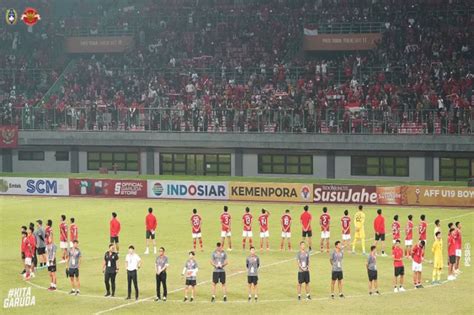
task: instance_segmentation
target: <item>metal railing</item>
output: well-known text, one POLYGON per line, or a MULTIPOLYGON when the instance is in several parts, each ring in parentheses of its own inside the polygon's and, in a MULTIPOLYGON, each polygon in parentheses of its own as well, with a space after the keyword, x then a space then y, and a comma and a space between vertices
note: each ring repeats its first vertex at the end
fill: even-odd
POLYGON ((259 109, 237 110, 239 109, 189 110, 154 108, 124 108, 120 109, 110 106, 99 109, 95 106, 89 107, 66 107, 62 109, 31 108, 13 109, 8 116, 4 114, 1 120, 2 124, 17 124, 21 130, 96 131, 142 131, 165 132, 229 132, 284 133, 361 134, 457 134, 472 135, 474 126, 474 113, 468 110, 457 110, 444 113, 433 110, 411 111, 387 111, 366 109, 350 110, 335 110, 259 109))
POLYGON ((341 34, 364 33, 380 33, 386 30, 384 23, 378 22, 356 22, 352 23, 330 23, 318 24, 317 31, 318 29, 318 34, 341 34))

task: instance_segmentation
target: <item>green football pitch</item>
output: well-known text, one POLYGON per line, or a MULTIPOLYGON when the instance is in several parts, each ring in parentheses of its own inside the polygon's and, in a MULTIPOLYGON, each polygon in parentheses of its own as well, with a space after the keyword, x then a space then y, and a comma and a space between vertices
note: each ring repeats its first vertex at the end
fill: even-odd
MULTIPOLYGON (((294 252, 280 251, 280 217, 285 209, 290 209, 293 216, 292 237, 293 248, 301 240, 299 218, 303 205, 286 204, 227 202, 233 219, 233 251, 229 253, 229 264, 227 268, 228 302, 222 303, 222 292, 218 289, 217 302, 210 304, 211 274, 210 255, 220 237, 219 218, 224 202, 75 198, 17 197, 0 197, 0 294, 3 303, 11 289, 29 287, 36 304, 28 308, 2 308, 2 313, 20 313, 29 312, 51 314, 69 313, 86 314, 163 312, 168 313, 224 314, 263 313, 301 314, 328 313, 364 313, 471 314, 474 307, 474 275, 472 266, 465 266, 464 256, 461 262, 462 273, 457 280, 433 287, 425 280, 431 280, 432 266, 429 262, 432 258, 431 249, 434 219, 442 220, 444 248, 444 260, 447 260, 446 232, 448 222, 463 222, 463 249, 473 241, 474 209, 383 207, 388 230, 394 215, 399 214, 403 228, 408 214, 413 214, 417 225, 420 214, 426 214, 429 225, 426 261, 423 266, 424 289, 413 290, 411 261, 405 260, 405 286, 407 292, 394 294, 392 284, 393 269, 391 257, 379 257, 378 262, 380 296, 369 296, 367 286, 366 257, 359 254, 346 253, 343 263, 345 299, 330 300, 330 265, 327 253, 319 253, 319 233, 315 232, 312 257, 310 263, 312 301, 296 301, 297 269, 294 252), (80 247, 83 257, 80 273, 81 296, 68 296, 70 288, 63 264, 58 265, 58 291, 50 292, 45 289, 50 285, 47 270, 39 270, 36 277, 26 283, 19 274, 22 268, 20 257, 20 227, 38 219, 52 219, 56 244, 58 241, 58 226, 61 213, 75 218, 79 228, 80 247), (241 233, 242 225, 241 219, 245 206, 249 206, 254 214, 254 243, 259 242, 256 218, 262 206, 270 210, 270 251, 258 252, 261 262, 259 277, 259 302, 248 303, 245 264, 246 251, 242 251, 241 233), (155 294, 154 255, 144 255, 145 243, 144 217, 149 206, 153 207, 158 220, 157 244, 166 248, 170 264, 168 272, 168 302, 153 302, 155 294), (190 220, 192 208, 197 208, 203 219, 204 252, 197 252, 196 259, 199 265, 197 296, 194 302, 182 303, 184 280, 180 275, 188 252, 192 247, 190 220), (102 268, 102 260, 109 241, 108 226, 112 210, 116 211, 122 224, 120 264, 115 298, 105 298, 102 268), (134 244, 144 263, 138 274, 140 297, 138 301, 126 301, 126 276, 124 272, 124 253, 128 244, 134 244)), ((357 205, 327 205, 331 216, 331 244, 340 237, 340 218, 344 209, 348 209, 352 218, 357 205)), ((377 207, 365 206, 366 220, 367 249, 373 241, 372 224, 377 207)), ((309 205, 313 216, 313 227, 317 227, 322 205, 309 205)), ((443 281, 447 276, 447 267, 444 268, 443 281)), ((389 232, 388 243, 392 244, 389 232)))

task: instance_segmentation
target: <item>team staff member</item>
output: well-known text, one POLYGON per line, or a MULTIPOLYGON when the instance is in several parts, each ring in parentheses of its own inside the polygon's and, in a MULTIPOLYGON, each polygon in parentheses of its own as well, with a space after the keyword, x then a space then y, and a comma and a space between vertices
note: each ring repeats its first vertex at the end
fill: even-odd
POLYGON ((82 257, 80 249, 78 247, 78 242, 76 239, 73 243, 73 247, 68 250, 66 258, 66 262, 68 267, 67 272, 69 276, 72 288, 69 294, 73 294, 78 295, 80 294, 80 287, 79 272, 81 257, 82 257))
POLYGON ((37 246, 37 256, 39 256, 39 268, 47 267, 46 266, 46 262, 45 235, 45 231, 42 225, 42 220, 37 220, 37 228, 34 233, 37 246))
POLYGON ((393 281, 394 291, 395 293, 399 292, 403 292, 406 290, 403 288, 404 276, 404 262, 403 264, 404 251, 401 247, 401 240, 397 239, 394 246, 392 251, 392 255, 394 262, 394 277, 393 281), (397 284, 398 281, 398 286, 397 284))
POLYGON ((110 243, 114 243, 117 254, 119 251, 119 234, 121 229, 121 225, 118 219, 117 220, 117 216, 116 212, 112 212, 112 218, 110 221, 110 243))
POLYGON ((246 266, 248 274, 248 302, 250 302, 252 297, 252 290, 253 288, 254 297, 256 303, 258 299, 258 290, 257 286, 258 282, 258 270, 260 266, 260 261, 258 255, 257 257, 255 253, 255 249, 252 245, 252 247, 250 247, 250 256, 247 257, 246 262, 246 266))
POLYGON ((226 291, 227 293, 226 286, 226 274, 224 268, 228 265, 227 254, 223 250, 222 244, 219 241, 216 245, 216 250, 212 253, 211 260, 211 264, 214 268, 212 282, 212 295, 211 302, 215 302, 216 288, 217 283, 221 282, 223 291, 223 301, 226 302, 227 300, 226 291))
POLYGON ((306 204, 304 207, 304 211, 301 215, 300 217, 300 221, 302 225, 302 231, 303 243, 306 239, 308 239, 309 251, 313 250, 312 249, 312 231, 311 227, 312 215, 308 212, 309 208, 306 204))
POLYGON ((370 254, 369 254, 366 266, 368 272, 369 288, 369 295, 375 294, 380 295, 380 293, 378 290, 377 277, 378 277, 377 273, 376 258, 376 246, 372 244, 370 254))
POLYGON ((164 247, 160 247, 159 251, 159 255, 156 259, 155 263, 156 279, 156 290, 157 296, 154 301, 160 301, 161 299, 161 293, 160 290, 162 285, 163 287, 163 301, 167 301, 167 275, 166 271, 169 265, 167 256, 165 256, 165 251, 164 247))
POLYGON ((56 286, 57 281, 56 274, 56 254, 57 248, 55 244, 53 243, 48 243, 50 244, 46 245, 45 251, 47 256, 47 260, 46 264, 50 277, 51 281, 50 286, 48 289, 49 291, 53 291, 57 289, 56 286))
POLYGON ((185 291, 184 289, 185 296, 183 301, 186 302, 188 299, 188 290, 191 290, 191 296, 189 302, 193 302, 196 293, 195 288, 197 280, 198 265, 194 258, 196 254, 192 251, 190 252, 189 253, 189 258, 186 262, 182 272, 182 276, 186 275, 185 286, 185 291))
POLYGON ((331 298, 335 299, 334 298, 334 294, 335 282, 338 281, 339 298, 345 298, 342 292, 343 278, 342 262, 343 258, 343 253, 341 249, 341 245, 340 241, 335 241, 335 248, 330 257, 330 261, 332 268, 331 294, 331 298))
POLYGON ((297 286, 298 300, 301 300, 301 292, 302 284, 305 284, 306 297, 309 301, 311 299, 309 285, 310 281, 309 264, 309 253, 305 249, 305 242, 301 240, 300 245, 300 249, 297 254, 296 258, 298 266, 298 284, 297 286))
POLYGON ((365 230, 364 226, 365 222, 365 214, 363 211, 363 206, 359 204, 358 210, 354 216, 354 220, 355 230, 354 239, 352 245, 352 252, 355 253, 355 248, 357 240, 359 240, 360 239, 362 247, 362 251, 365 256, 365 230))
POLYGON ((386 256, 384 249, 385 247, 385 220, 382 214, 382 209, 378 209, 377 212, 377 216, 374 221, 374 225, 375 237, 374 245, 377 247, 379 242, 381 242, 381 251, 382 255, 380 256, 386 256))
POLYGON ((135 292, 135 300, 138 300, 139 294, 138 284, 137 279, 137 272, 141 265, 141 258, 135 253, 135 249, 133 245, 130 245, 128 249, 128 253, 126 256, 125 261, 127 272, 127 283, 128 287, 126 300, 131 299, 131 291, 132 281, 134 286, 135 292))
POLYGON ((116 289, 115 281, 117 273, 119 269, 117 262, 119 260, 119 256, 115 251, 115 246, 112 242, 109 246, 109 249, 104 255, 103 269, 105 286, 106 288, 106 292, 105 296, 107 297, 109 296, 114 297, 115 293, 115 287, 116 289))
POLYGON ((153 243, 154 253, 155 254, 157 253, 156 246, 155 234, 157 226, 157 220, 153 213, 152 214, 153 210, 150 206, 150 208, 148 208, 148 215, 147 215, 145 220, 146 230, 146 248, 145 255, 149 254, 149 247, 151 241, 153 243))

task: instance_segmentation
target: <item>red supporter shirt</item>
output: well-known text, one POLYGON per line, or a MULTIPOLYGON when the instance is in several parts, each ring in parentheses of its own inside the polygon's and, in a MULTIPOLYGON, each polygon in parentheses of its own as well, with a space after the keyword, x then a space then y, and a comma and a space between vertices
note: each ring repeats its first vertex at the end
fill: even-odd
POLYGON ((413 261, 414 261, 419 264, 421 264, 424 256, 424 250, 417 244, 413 247, 412 252, 412 256, 411 254, 413 261))
POLYGON ((326 213, 323 213, 320 217, 320 221, 321 231, 329 231, 330 223, 330 215, 326 213))
POLYGON ((110 236, 112 237, 116 237, 119 235, 121 228, 120 222, 115 218, 112 218, 110 221, 110 236))
POLYGON ((46 245, 47 245, 51 244, 53 240, 53 236, 52 229, 50 226, 46 226, 45 231, 45 239, 46 245))
POLYGON ((146 217, 145 224, 146 222, 146 230, 149 231, 156 230, 157 225, 157 221, 155 216, 151 213, 149 213, 146 217))
POLYGON ((292 232, 290 231, 291 227, 291 221, 292 219, 290 215, 286 214, 284 214, 281 219, 282 225, 282 232, 292 232))
POLYGON ((351 232, 350 229, 351 218, 348 216, 343 216, 341 219, 342 230, 342 234, 346 235, 350 235, 351 232))
POLYGON ((60 241, 62 242, 66 242, 67 240, 68 228, 66 223, 65 222, 61 222, 59 226, 60 234, 60 241))
POLYGON ((34 255, 34 254, 36 250, 36 239, 34 234, 32 234, 28 236, 28 241, 31 247, 33 255, 34 255))
POLYGON ((385 234, 385 224, 384 217, 381 215, 379 215, 375 218, 374 223, 374 231, 379 234, 385 234))
POLYGON ((305 211, 301 214, 300 218, 301 224, 302 222, 302 227, 303 231, 311 231, 311 222, 312 218, 311 214, 307 211, 305 211))
POLYGON ((401 239, 400 238, 400 231, 401 227, 399 222, 398 221, 394 221, 392 224, 392 232, 393 240, 401 239))
POLYGON ((225 212, 223 213, 222 213, 220 217, 221 225, 221 230, 225 232, 229 232, 231 230, 230 226, 231 222, 231 216, 229 213, 225 212))
POLYGON ((191 216, 192 233, 200 233, 201 231, 201 224, 202 220, 200 216, 197 214, 195 214, 191 216))
POLYGON ((76 224, 71 224, 70 229, 70 241, 78 240, 78 228, 76 224))
POLYGON ((268 219, 269 215, 265 213, 265 214, 260 215, 258 219, 260 224, 260 232, 264 232, 268 231, 268 219))
POLYGON ((418 228, 419 235, 419 239, 422 240, 426 240, 426 237, 427 225, 425 221, 421 221, 418 228))
POLYGON ((253 216, 249 213, 245 213, 242 218, 243 222, 243 230, 246 231, 252 231, 252 224, 253 216))
POLYGON ((453 235, 449 235, 448 238, 448 256, 455 256, 456 248, 456 239, 453 235))
POLYGON ((414 226, 412 221, 408 221, 407 223, 406 230, 405 228, 406 235, 405 240, 412 240, 413 238, 413 228, 414 226))
POLYGON ((403 254, 403 249, 399 247, 394 247, 392 251, 392 255, 394 259, 394 267, 402 267, 403 265, 403 258, 404 252, 403 254))

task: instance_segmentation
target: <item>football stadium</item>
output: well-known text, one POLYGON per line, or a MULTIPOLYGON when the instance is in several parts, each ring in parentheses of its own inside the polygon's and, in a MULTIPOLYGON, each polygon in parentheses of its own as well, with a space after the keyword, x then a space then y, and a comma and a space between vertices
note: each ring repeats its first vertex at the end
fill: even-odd
POLYGON ((470 254, 474 233, 474 2, 457 0, 2 0, 0 30, 0 293, 2 314, 136 314, 158 312, 169 314, 473 314, 474 273, 470 254))

